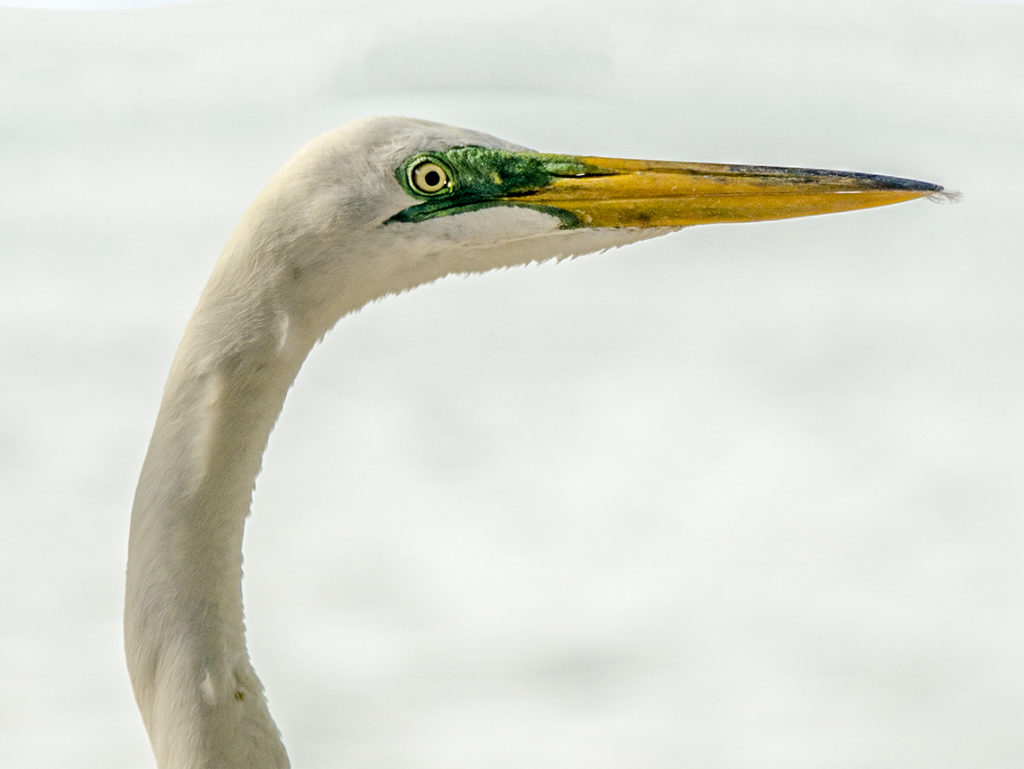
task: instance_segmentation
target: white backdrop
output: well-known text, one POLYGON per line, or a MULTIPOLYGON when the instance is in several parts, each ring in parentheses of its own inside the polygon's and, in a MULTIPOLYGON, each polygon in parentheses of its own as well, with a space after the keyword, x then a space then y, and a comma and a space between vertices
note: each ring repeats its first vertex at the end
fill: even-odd
POLYGON ((340 325, 311 356, 272 438, 247 535, 245 586, 252 652, 296 767, 732 768, 1019 769, 1024 761, 1024 536, 1021 189, 1024 154, 1024 6, 992 3, 631 2, 384 2, 191 4, 115 13, 0 9, 0 674, 0 767, 152 767, 120 653, 120 609, 128 509, 167 368, 184 322, 221 245, 253 195, 298 146, 321 131, 364 114, 407 114, 481 129, 545 151, 853 169, 933 180, 966 193, 960 205, 911 204, 817 219, 693 230, 602 256, 439 283, 374 305, 340 325))

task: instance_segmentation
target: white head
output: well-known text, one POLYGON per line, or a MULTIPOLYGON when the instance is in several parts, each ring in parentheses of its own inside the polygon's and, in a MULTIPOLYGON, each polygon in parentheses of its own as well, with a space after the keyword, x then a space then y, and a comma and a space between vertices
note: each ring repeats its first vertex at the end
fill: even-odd
POLYGON ((246 258, 246 274, 286 278, 293 299, 326 330, 341 316, 375 298, 428 282, 448 274, 472 272, 594 252, 667 233, 697 223, 754 221, 880 205, 936 192, 937 186, 889 177, 800 169, 642 161, 534 153, 512 143, 478 132, 407 118, 367 118, 330 131, 307 144, 258 196, 227 247, 226 259, 246 258))

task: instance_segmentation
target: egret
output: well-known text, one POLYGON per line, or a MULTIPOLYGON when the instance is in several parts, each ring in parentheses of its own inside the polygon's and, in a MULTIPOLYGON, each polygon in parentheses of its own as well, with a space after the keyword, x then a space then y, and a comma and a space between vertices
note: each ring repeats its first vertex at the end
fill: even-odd
POLYGON ((879 206, 942 192, 940 186, 902 178, 810 169, 629 160, 538 153, 482 133, 406 118, 369 118, 329 131, 302 148, 255 198, 228 241, 199 300, 172 364, 133 502, 126 577, 125 652, 135 695, 160 769, 281 769, 290 763, 246 648, 241 585, 243 527, 265 446, 289 388, 311 348, 341 318, 373 300, 455 273, 471 273, 608 249, 701 223, 760 221, 879 206))

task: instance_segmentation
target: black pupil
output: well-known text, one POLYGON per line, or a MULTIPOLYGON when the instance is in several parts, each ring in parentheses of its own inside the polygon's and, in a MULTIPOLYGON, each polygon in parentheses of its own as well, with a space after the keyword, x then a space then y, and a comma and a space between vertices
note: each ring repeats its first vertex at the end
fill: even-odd
POLYGON ((441 176, 439 172, 435 170, 428 170, 424 176, 424 181, 427 187, 434 187, 439 185, 441 181, 441 176))

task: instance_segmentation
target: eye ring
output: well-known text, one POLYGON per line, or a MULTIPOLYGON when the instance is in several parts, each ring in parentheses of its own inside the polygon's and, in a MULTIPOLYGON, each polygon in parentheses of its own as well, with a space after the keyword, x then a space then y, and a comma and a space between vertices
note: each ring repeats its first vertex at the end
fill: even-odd
POLYGON ((451 175, 446 168, 433 160, 424 158, 412 165, 409 169, 407 178, 412 189, 417 192, 424 195, 437 195, 449 191, 452 185, 451 175))

